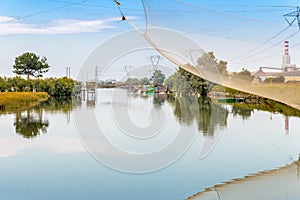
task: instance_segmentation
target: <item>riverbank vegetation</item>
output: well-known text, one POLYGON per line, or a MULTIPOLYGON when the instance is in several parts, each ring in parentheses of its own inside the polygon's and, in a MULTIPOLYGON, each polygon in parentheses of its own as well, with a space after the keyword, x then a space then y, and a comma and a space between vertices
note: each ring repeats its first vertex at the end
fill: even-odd
MULTIPOLYGON (((207 95, 211 90, 215 84, 200 77, 182 68, 179 68, 174 74, 167 78, 164 84, 168 89, 182 94, 194 94, 202 96, 207 96, 207 95)), ((203 66, 203 67, 207 66, 207 65, 217 69, 222 76, 228 76, 227 66, 227 62, 223 60, 218 60, 215 56, 213 52, 206 52, 208 53, 203 53, 197 60, 197 66, 203 66)))
POLYGON ((45 92, 54 97, 62 97, 71 96, 73 93, 75 85, 75 80, 64 77, 62 78, 57 78, 35 79, 24 79, 18 76, 15 77, 0 77, 0 92, 45 92))
POLYGON ((4 112, 2 111, 8 112, 14 110, 22 110, 25 108, 33 107, 43 101, 46 101, 49 97, 49 95, 45 92, 34 92, 36 93, 28 92, 3 92, 1 93, 0 94, 0 111, 4 112))

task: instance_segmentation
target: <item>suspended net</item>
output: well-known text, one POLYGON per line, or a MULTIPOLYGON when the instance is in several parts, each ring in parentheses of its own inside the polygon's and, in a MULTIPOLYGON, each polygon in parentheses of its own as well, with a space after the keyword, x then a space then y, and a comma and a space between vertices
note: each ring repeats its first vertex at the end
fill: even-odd
POLYGON ((294 11, 295 7, 291 5, 260 4, 256 5, 250 2, 236 4, 230 3, 210 4, 209 2, 180 0, 176 1, 158 1, 142 0, 145 16, 145 23, 141 27, 136 20, 130 22, 143 36, 150 44, 166 58, 180 67, 213 83, 254 95, 279 101, 300 110, 300 85, 297 81, 300 76, 300 71, 293 63, 296 59, 296 54, 299 43, 299 28, 297 23, 287 23, 282 15, 294 11), (290 49, 294 55, 294 60, 291 60, 287 47, 287 40, 291 44, 290 49), (223 68, 218 59, 228 62, 227 69, 223 68), (210 55, 211 51, 215 53, 210 55))

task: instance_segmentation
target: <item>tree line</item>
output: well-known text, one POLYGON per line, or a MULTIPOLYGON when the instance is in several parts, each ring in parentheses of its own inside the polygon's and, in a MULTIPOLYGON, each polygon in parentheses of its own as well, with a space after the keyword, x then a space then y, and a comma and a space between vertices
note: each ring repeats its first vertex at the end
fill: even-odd
MULTIPOLYGON (((178 93, 187 94, 197 94, 201 96, 206 96, 212 89, 216 84, 198 76, 184 69, 179 67, 179 69, 172 75, 166 79, 164 83, 169 90, 173 90, 178 93)), ((242 80, 250 83, 254 78, 248 70, 243 68, 241 72, 235 72, 229 75, 227 68, 227 61, 222 60, 218 60, 215 56, 213 52, 204 53, 197 59, 196 68, 200 68, 204 71, 209 71, 221 76, 224 78, 232 78, 236 80, 242 80)), ((189 64, 188 63, 186 67, 195 67, 189 64)))
POLYGON ((46 92, 51 96, 55 97, 70 96, 73 94, 75 83, 75 81, 66 77, 61 78, 57 78, 35 79, 25 79, 19 76, 15 76, 17 77, 0 77, 0 92, 46 92))
POLYGON ((13 72, 18 76, 14 77, 0 77, 0 92, 47 92, 51 96, 55 97, 70 96, 73 94, 75 85, 75 80, 66 77, 60 78, 51 78, 41 79, 45 73, 49 71, 50 67, 47 61, 47 57, 41 57, 34 53, 30 52, 26 52, 21 55, 15 58, 13 68, 13 72), (21 77, 25 75, 26 79, 21 77), (33 79, 30 78, 33 77, 33 79))

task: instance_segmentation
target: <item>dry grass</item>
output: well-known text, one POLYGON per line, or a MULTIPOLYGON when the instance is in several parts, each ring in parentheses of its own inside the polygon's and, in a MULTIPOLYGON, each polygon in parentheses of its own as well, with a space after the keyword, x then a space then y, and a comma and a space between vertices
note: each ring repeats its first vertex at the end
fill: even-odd
POLYGON ((5 111, 15 109, 20 109, 33 106, 38 104, 39 103, 48 99, 49 97, 49 95, 47 93, 43 92, 35 92, 37 93, 29 92, 2 92, 4 93, 0 93, 0 110, 5 111))

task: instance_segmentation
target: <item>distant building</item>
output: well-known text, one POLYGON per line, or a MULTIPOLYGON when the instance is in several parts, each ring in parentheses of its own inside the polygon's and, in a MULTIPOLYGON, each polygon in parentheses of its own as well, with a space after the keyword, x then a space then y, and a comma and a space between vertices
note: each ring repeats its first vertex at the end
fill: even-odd
POLYGON ((261 70, 260 70, 255 73, 254 74, 254 78, 253 83, 263 82, 265 80, 270 78, 283 77, 284 77, 284 82, 295 81, 300 81, 300 70, 293 71, 275 72, 264 72, 261 70))
POLYGON ((257 83, 262 82, 267 79, 271 78, 284 77, 284 82, 295 81, 300 81, 300 72, 299 68, 296 67, 296 64, 291 64, 291 57, 289 53, 289 43, 290 42, 286 41, 284 43, 284 54, 282 58, 282 62, 281 67, 260 67, 260 68, 257 72, 253 73, 254 77, 253 83, 257 83), (277 72, 264 72, 263 69, 277 70, 277 72))

